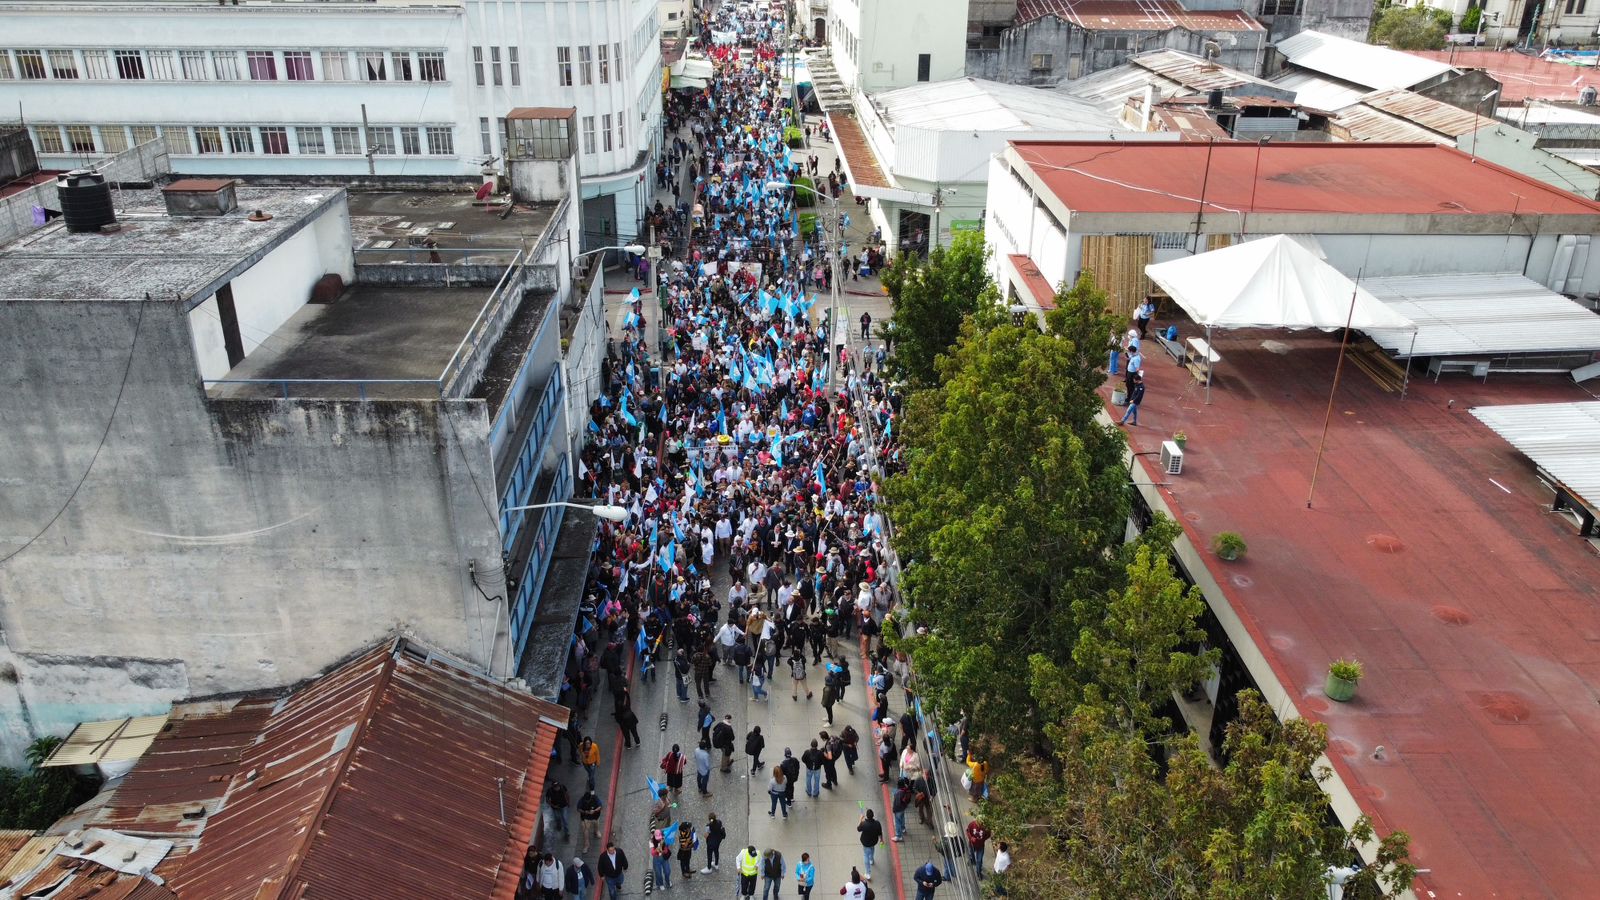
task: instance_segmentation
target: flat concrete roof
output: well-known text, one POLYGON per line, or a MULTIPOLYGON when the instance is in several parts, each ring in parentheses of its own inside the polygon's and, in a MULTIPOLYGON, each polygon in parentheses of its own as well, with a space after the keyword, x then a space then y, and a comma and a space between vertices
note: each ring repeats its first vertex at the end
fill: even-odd
POLYGON ((1420 897, 1591 897, 1600 881, 1600 807, 1593 802, 1600 774, 1592 762, 1600 724, 1600 561, 1570 521, 1549 511, 1552 495, 1526 458, 1468 412, 1475 407, 1591 399, 1567 377, 1496 374, 1486 383, 1464 376, 1413 380, 1403 402, 1346 360, 1311 509, 1306 501, 1338 354, 1337 336, 1242 330, 1217 332, 1211 341, 1221 357, 1209 405, 1187 371, 1159 353, 1145 356, 1147 392, 1138 427, 1126 427, 1133 452, 1153 454, 1180 428, 1188 433, 1182 473, 1165 475, 1156 455, 1141 456, 1135 481, 1163 483, 1145 491, 1165 502, 1199 552, 1197 579, 1213 580, 1239 620, 1241 654, 1263 688, 1276 681, 1297 713, 1329 726, 1328 755, 1340 781, 1383 833, 1402 828, 1412 836, 1412 861, 1429 870, 1414 892, 1420 897), (1353 702, 1330 702, 1323 693, 1328 664, 1343 657, 1360 659, 1366 671, 1353 702), (1247 556, 1225 563, 1206 549, 1220 531, 1237 531, 1250 543, 1247 556))
POLYGON ((304 226, 343 192, 338 188, 251 188, 237 187, 238 209, 220 217, 170 217, 159 190, 112 191, 122 229, 113 233, 69 233, 60 219, 0 247, 0 300, 97 300, 122 301, 180 296, 186 300, 205 295, 304 226), (257 209, 273 216, 269 221, 255 222, 246 218, 257 209))
MULTIPOLYGON (((227 379, 314 379, 340 381, 397 379, 418 381, 410 384, 366 384, 366 397, 391 399, 439 398, 439 388, 432 382, 439 377, 491 294, 490 287, 452 288, 410 285, 389 287, 353 285, 332 304, 306 304, 227 375, 227 379)), ((290 384, 286 385, 290 397, 357 398, 362 390, 355 385, 290 384)), ((255 385, 225 384, 213 386, 212 396, 220 398, 264 398, 284 396, 282 386, 271 384, 255 385)))
MULTIPOLYGON (((359 250, 372 249, 377 241, 394 241, 395 250, 407 248, 407 239, 421 227, 443 249, 483 247, 487 250, 520 247, 534 243, 549 224, 559 204, 554 202, 516 203, 509 217, 499 218, 504 208, 500 204, 482 205, 475 202, 473 193, 469 190, 452 192, 408 191, 386 192, 351 191, 349 199, 354 246, 359 250)), ((363 255, 357 261, 372 262, 363 255)))

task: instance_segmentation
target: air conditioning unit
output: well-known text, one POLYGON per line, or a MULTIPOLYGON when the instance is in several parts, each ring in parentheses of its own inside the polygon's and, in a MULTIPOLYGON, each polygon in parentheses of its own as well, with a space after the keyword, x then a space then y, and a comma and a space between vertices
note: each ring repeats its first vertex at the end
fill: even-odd
POLYGON ((1161 448, 1160 460, 1163 472, 1168 475, 1177 475, 1181 473, 1183 465, 1183 451, 1174 441, 1164 441, 1161 448))

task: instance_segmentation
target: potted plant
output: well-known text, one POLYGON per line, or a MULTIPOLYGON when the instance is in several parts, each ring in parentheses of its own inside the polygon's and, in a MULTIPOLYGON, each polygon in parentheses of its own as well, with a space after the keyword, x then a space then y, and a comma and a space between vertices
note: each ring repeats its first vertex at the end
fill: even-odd
POLYGON ((1112 402, 1114 406, 1125 406, 1127 401, 1127 393, 1125 387, 1118 385, 1113 388, 1112 395, 1112 402))
POLYGON ((1172 441, 1178 446, 1180 450, 1185 448, 1187 439, 1187 435, 1186 431, 1180 429, 1173 434, 1172 441))
POLYGON ((1238 559, 1246 553, 1247 547, 1245 540, 1236 532, 1226 531, 1217 534, 1213 540, 1212 546, 1215 553, 1223 560, 1232 561, 1238 559))
POLYGON ((1363 667, 1359 661, 1351 659, 1339 659, 1330 665, 1325 685, 1325 693, 1330 699, 1341 702, 1346 702, 1353 698, 1356 692, 1357 685, 1363 674, 1363 667))

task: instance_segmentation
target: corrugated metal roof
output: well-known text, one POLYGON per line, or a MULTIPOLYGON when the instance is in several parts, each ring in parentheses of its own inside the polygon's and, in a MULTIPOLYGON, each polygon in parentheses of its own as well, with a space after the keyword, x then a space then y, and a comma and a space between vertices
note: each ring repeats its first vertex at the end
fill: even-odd
POLYGON ((1055 91, 971 78, 918 84, 874 95, 873 100, 890 124, 932 130, 1000 131, 1113 132, 1126 131, 1116 118, 1090 102, 1055 91))
POLYGON ((1021 0, 1017 5, 1017 22, 1024 23, 1051 14, 1088 31, 1160 31, 1180 27, 1196 32, 1241 31, 1264 31, 1263 26, 1244 13, 1236 10, 1198 11, 1187 10, 1178 0, 1021 0))
POLYGON ((1454 140, 1429 130, 1409 120, 1391 115, 1358 102, 1341 110, 1330 122, 1330 133, 1341 139, 1360 142, 1403 143, 1432 143, 1455 147, 1454 140))
POLYGON ((1277 48, 1295 68, 1318 72, 1373 89, 1408 88, 1453 70, 1450 64, 1315 31, 1303 31, 1277 43, 1277 48))
POLYGON ((1230 90, 1246 85, 1256 85, 1275 88, 1279 86, 1240 71, 1221 66, 1206 66, 1200 58, 1172 50, 1158 50, 1134 55, 1126 64, 1101 71, 1061 84, 1057 91, 1090 103, 1114 116, 1119 116, 1128 98, 1142 95, 1147 85, 1153 87, 1157 101, 1180 93, 1203 92, 1215 89, 1230 90))
POLYGON ((1600 88, 1600 71, 1592 67, 1566 65, 1517 52, 1507 52, 1484 49, 1453 48, 1439 51, 1408 51, 1413 55, 1432 60, 1446 62, 1459 69, 1480 69, 1502 84, 1500 100, 1516 102, 1531 99, 1576 101, 1585 85, 1600 88))
POLYGON ((1303 106, 1326 111, 1337 111, 1357 102, 1370 92, 1370 88, 1308 71, 1291 71, 1272 80, 1274 85, 1294 92, 1297 103, 1303 106))
POLYGON ((1600 350, 1600 316, 1518 273, 1404 276, 1364 279, 1361 285, 1418 326, 1414 352, 1410 332, 1374 331, 1369 335, 1386 349, 1402 356, 1472 356, 1507 353, 1600 350))
POLYGON ((859 185, 884 188, 893 186, 881 169, 864 133, 855 117, 844 113, 835 112, 827 115, 833 142, 841 157, 852 186, 859 185))
POLYGON ((1495 124, 1495 120, 1407 90, 1392 89, 1375 92, 1363 98, 1361 104, 1405 119, 1447 137, 1454 138, 1474 132, 1480 128, 1495 124))
POLYGON ((1169 49, 1162 49, 1135 55, 1128 60, 1130 65, 1147 69, 1191 90, 1202 91, 1233 88, 1245 84, 1270 85, 1267 81, 1235 69, 1209 62, 1199 57, 1169 49))
POLYGON ((1529 404, 1473 407, 1470 412, 1592 509, 1600 505, 1600 402, 1529 404))
POLYGON ((157 734, 167 722, 167 715, 159 715, 80 723, 41 765, 46 766, 75 766, 137 759, 148 749, 157 734))

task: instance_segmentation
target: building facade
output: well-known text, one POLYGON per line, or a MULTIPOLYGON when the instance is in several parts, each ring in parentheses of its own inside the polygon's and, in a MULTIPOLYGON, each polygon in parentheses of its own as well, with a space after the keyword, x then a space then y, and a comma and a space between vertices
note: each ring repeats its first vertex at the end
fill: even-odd
POLYGON ((621 243, 635 238, 659 142, 661 85, 660 26, 655 1, 599 0, 589 3, 458 0, 300 3, 287 0, 220 5, 179 2, 128 4, 43 2, 0 8, 0 89, 27 122, 43 167, 68 168, 164 136, 176 173, 301 176, 477 176, 486 164, 502 171, 504 119, 516 107, 577 107, 586 243, 592 247, 621 243))
POLYGON ((825 30, 831 51, 832 63, 844 87, 853 93, 887 90, 918 83, 959 78, 964 74, 965 58, 966 0, 932 0, 928 3, 906 0, 832 0, 825 30))

